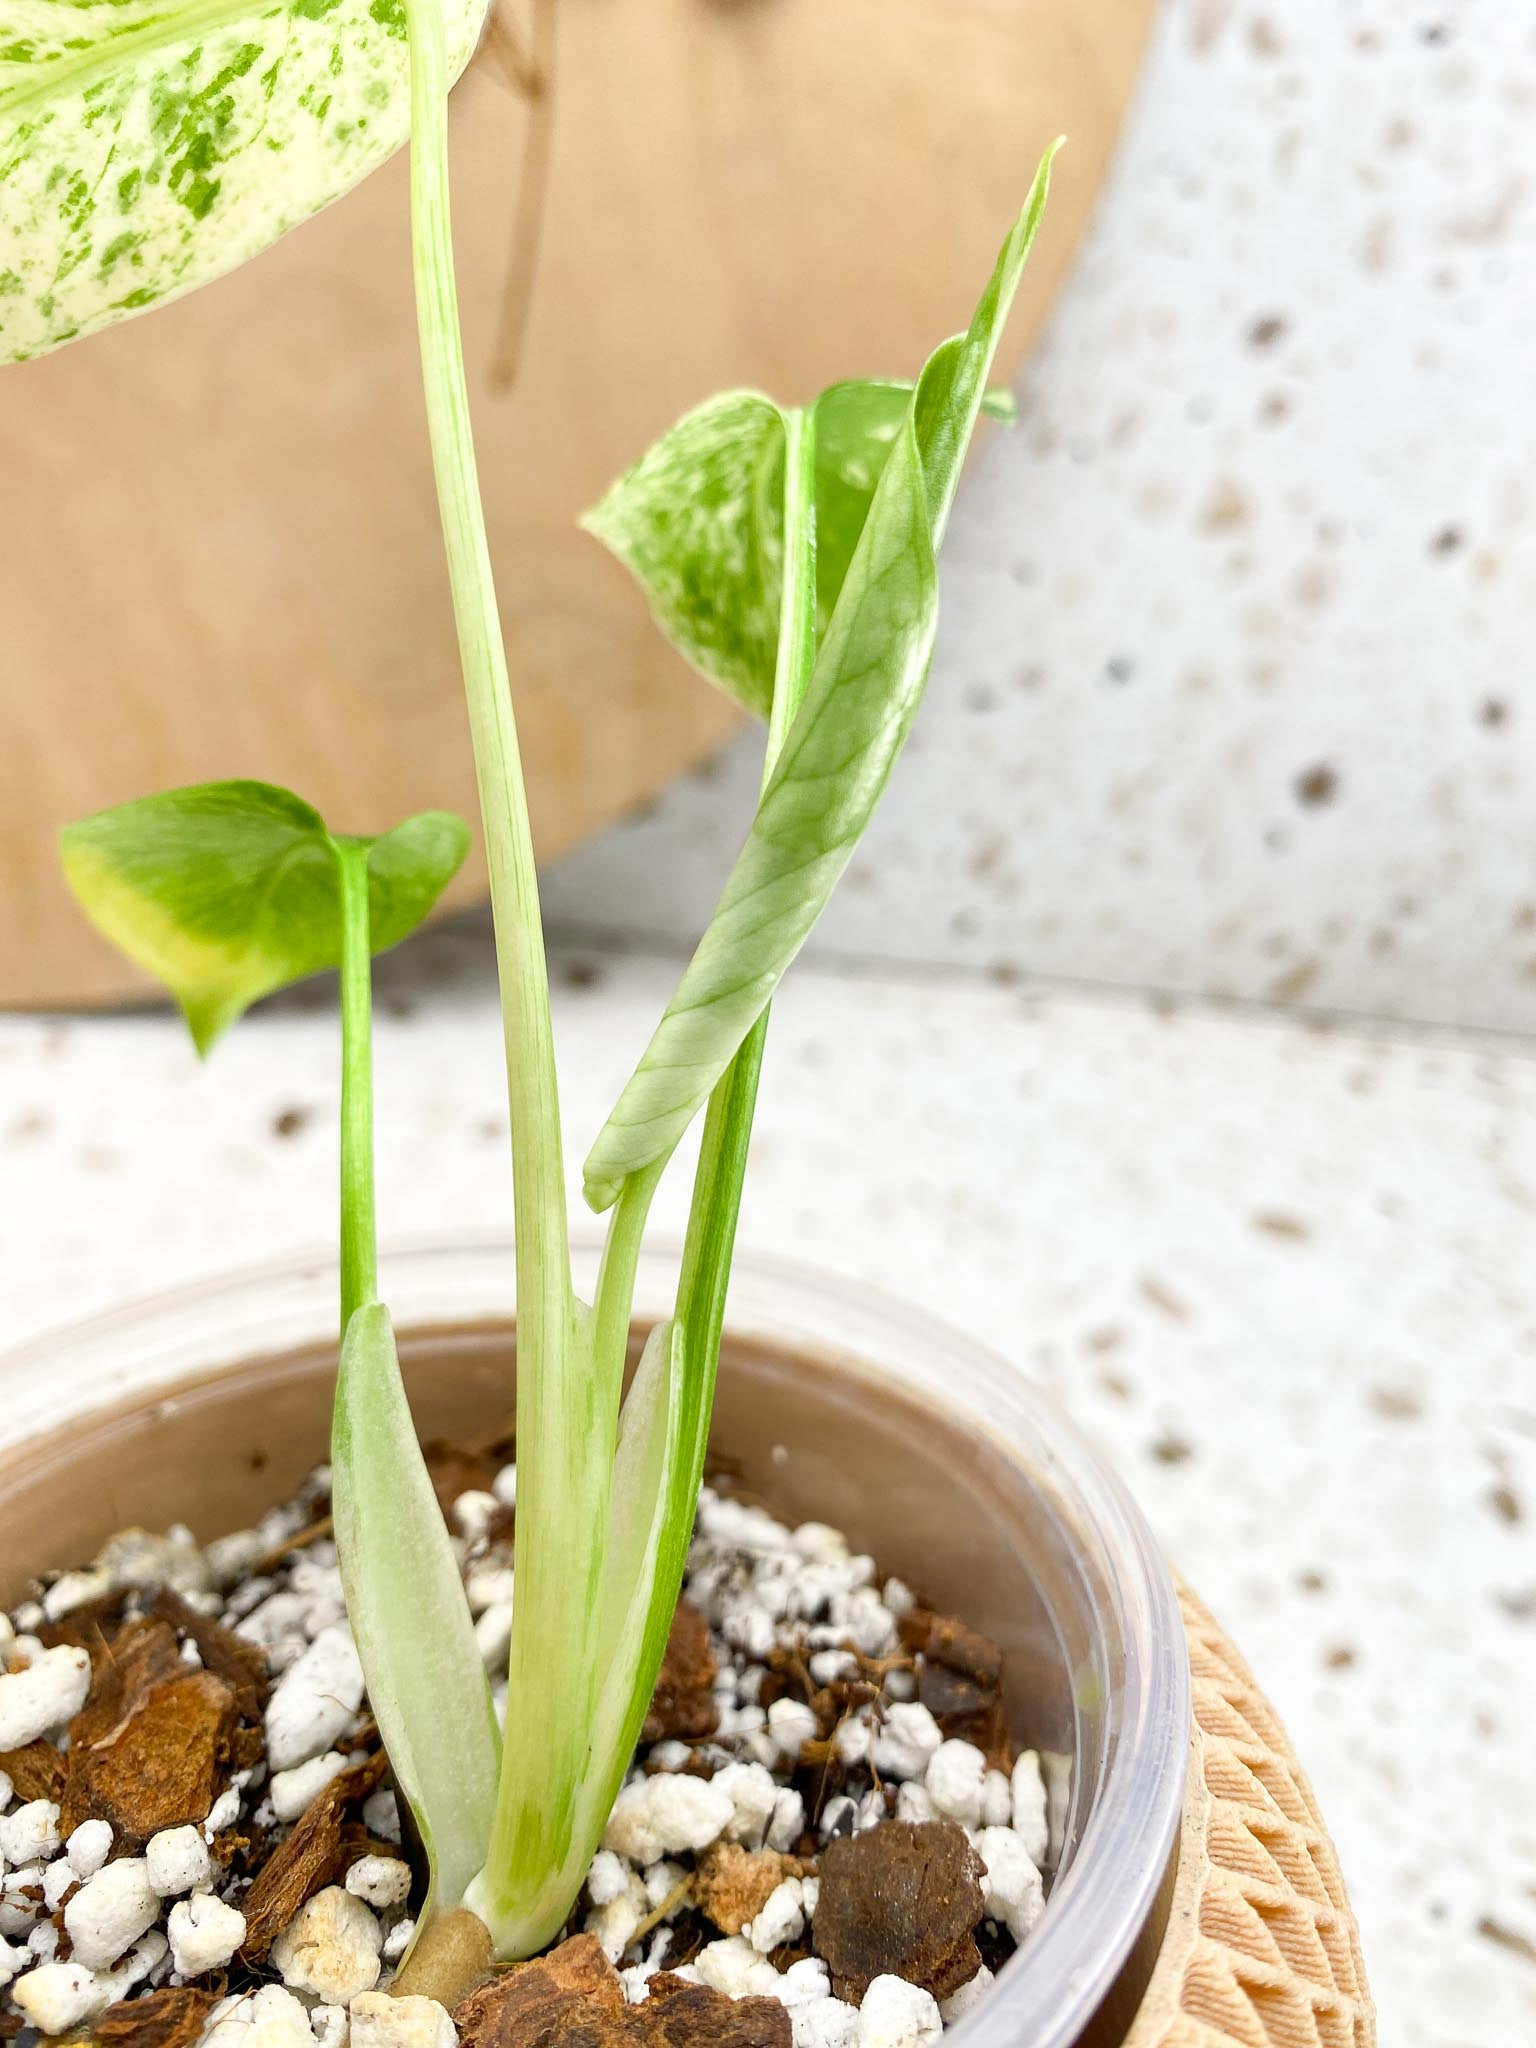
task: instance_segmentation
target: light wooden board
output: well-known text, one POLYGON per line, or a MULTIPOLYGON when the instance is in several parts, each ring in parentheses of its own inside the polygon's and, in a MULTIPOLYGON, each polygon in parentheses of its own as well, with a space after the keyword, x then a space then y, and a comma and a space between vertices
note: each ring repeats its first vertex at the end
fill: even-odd
MULTIPOLYGON (((487 50, 456 93, 452 123, 459 259, 481 463, 541 856, 555 856, 710 754, 733 725, 732 709, 662 648, 626 580, 574 526, 575 516, 676 414, 723 384, 755 384, 794 399, 841 375, 913 372, 933 342, 962 323, 1043 146, 1059 130, 1071 138, 1008 346, 1015 360, 1041 320, 1086 219, 1133 82, 1152 0, 560 0, 546 213, 522 373, 511 396, 495 394, 489 376, 529 108, 487 50)), ((0 1003, 103 1001, 133 992, 132 976, 80 921, 57 876, 53 839, 65 820, 152 789, 221 775, 257 775, 293 785, 342 829, 378 829, 429 803, 475 810, 414 353, 403 160, 239 273, 195 297, 0 378, 0 1003)), ((477 894, 483 874, 472 860, 453 900, 477 894)))

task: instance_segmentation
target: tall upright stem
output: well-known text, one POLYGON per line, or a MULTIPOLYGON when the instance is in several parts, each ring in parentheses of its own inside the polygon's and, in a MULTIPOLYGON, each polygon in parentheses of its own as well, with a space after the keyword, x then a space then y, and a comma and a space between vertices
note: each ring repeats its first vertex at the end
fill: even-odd
POLYGON ((341 937, 340 1001, 342 1036, 341 1144, 341 1330, 343 1337, 355 1309, 377 1298, 371 995, 371 949, 366 842, 336 841, 341 902, 341 937))
MULTIPOLYGON (((769 1016, 765 1008, 709 1096, 686 1234, 676 1313, 685 1336, 689 1370, 706 1374, 711 1390, 717 1367, 728 1283, 769 1016)), ((773 697, 762 779, 766 788, 800 705, 814 663, 816 635, 814 412, 798 409, 786 415, 783 575, 773 697)), ((700 1430, 692 1451, 695 1474, 702 1475, 711 1399, 700 1403, 700 1430)))
POLYGON ((474 755, 490 880, 505 1036, 516 1215, 520 1344, 561 1345, 569 1317, 570 1286, 563 1164, 547 976, 534 855, 508 675, 474 452, 457 303, 448 184, 446 66, 441 0, 407 0, 412 96, 411 217, 419 335, 428 423, 474 755))
POLYGON ((501 1778, 487 1864, 466 1895, 504 1957, 537 1945, 547 1908, 538 1895, 568 1854, 575 1795, 586 1765, 589 1719, 596 1680, 592 1630, 572 1626, 572 1617, 593 1612, 601 1582, 614 1442, 614 1409, 591 1366, 588 1321, 572 1293, 553 1042, 534 856, 474 456, 456 298, 449 209, 444 39, 440 0, 406 0, 412 83, 412 234, 425 394, 488 854, 506 1044, 517 1251, 519 1543, 501 1778))

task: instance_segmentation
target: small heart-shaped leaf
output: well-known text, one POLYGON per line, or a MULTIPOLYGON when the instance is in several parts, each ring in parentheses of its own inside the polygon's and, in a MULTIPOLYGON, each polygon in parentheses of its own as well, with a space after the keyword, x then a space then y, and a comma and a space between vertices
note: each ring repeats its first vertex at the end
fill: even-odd
MULTIPOLYGON (((225 781, 166 792, 106 810, 63 829, 61 851, 66 877, 82 907, 109 940, 171 990, 202 1053, 256 999, 302 977, 338 965, 342 945, 337 843, 317 811, 289 791, 255 781, 225 781)), ((464 821, 447 812, 418 814, 367 844, 371 944, 375 953, 391 947, 417 928, 461 864, 469 842, 464 821)))

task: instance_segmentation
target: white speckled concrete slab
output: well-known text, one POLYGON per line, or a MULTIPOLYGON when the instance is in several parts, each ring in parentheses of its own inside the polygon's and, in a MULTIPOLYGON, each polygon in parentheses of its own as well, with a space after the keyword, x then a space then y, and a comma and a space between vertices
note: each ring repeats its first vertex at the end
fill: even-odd
MULTIPOLYGON (((1536 1061, 1528 1052, 1176 1013, 893 975, 853 981, 802 971, 777 1006, 744 1238, 870 1278, 993 1341, 1063 1398, 1128 1474, 1177 1562, 1238 1637, 1312 1771, 1359 1908, 1384 2041, 1406 2048, 1512 2048, 1536 2032, 1536 1373, 1536 1061)), ((0 1324, 8 1338, 190 1276, 327 1242, 331 1230, 336 1050, 328 1012, 292 1002, 252 1020, 201 1070, 170 1019, 0 1020, 0 1324)), ((473 935, 440 934, 385 967, 379 1036, 382 1222, 399 1236, 508 1221, 497 1029, 483 948, 473 935)), ((558 1004, 573 1151, 579 1153, 671 985, 671 963, 564 955, 558 1004)), ((662 1222, 681 1219, 681 1189, 662 1199, 662 1222)))
MULTIPOLYGON (((945 559, 945 616, 929 706, 884 811, 816 938, 821 950, 1523 1029, 1536 1029, 1536 766, 1528 676, 1536 602, 1531 335, 1536 332, 1536 44, 1529 7, 1490 0, 1171 0, 1093 233, 1024 384, 1021 427, 992 440, 963 493, 945 559)), ((728 756, 719 782, 684 784, 650 820, 583 853, 552 878, 551 910, 568 920, 692 939, 749 815, 758 770, 748 745, 728 756)))

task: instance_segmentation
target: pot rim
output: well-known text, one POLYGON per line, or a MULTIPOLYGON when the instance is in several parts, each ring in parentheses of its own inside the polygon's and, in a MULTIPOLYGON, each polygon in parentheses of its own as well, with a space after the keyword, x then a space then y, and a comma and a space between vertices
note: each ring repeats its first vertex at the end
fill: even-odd
MULTIPOLYGON (((1007 1359, 928 1312, 867 1283, 824 1272, 795 1258, 741 1251, 735 1261, 725 1327, 739 1338, 764 1332, 831 1365, 878 1366, 891 1346, 945 1362, 942 1380, 929 1379, 923 1396, 963 1415, 1024 1458, 1061 1487, 1106 1559, 1105 1584, 1128 1655, 1119 1743, 1125 1767, 1109 1771, 1074 1850, 1052 1884, 1048 1908, 994 1992, 948 2034, 969 2048, 1071 2048, 1151 1924, 1172 1862, 1184 1800, 1192 1706, 1186 1639, 1172 1575, 1129 1489, 1066 1412, 1007 1359)), ((317 1336, 316 1318, 332 1297, 337 1260, 330 1253, 279 1257, 127 1300, 43 1332, 0 1355, 13 1453, 65 1422, 124 1400, 172 1393, 197 1368, 189 1355, 228 1322, 229 1356, 203 1360, 203 1373, 317 1336), (165 1336, 148 1379, 123 1339, 148 1323, 165 1336), (60 1369, 70 1366, 69 1414, 58 1414, 60 1369)), ((501 1234, 440 1233, 396 1242, 381 1253, 382 1296, 400 1303, 401 1333, 508 1315, 514 1279, 511 1242, 501 1234), (466 1283, 492 1281, 500 1310, 458 1300, 466 1283)), ((636 1311, 677 1267, 681 1242, 658 1235, 643 1252, 636 1311)), ((578 1288, 600 1253, 600 1234, 572 1232, 578 1288)))

